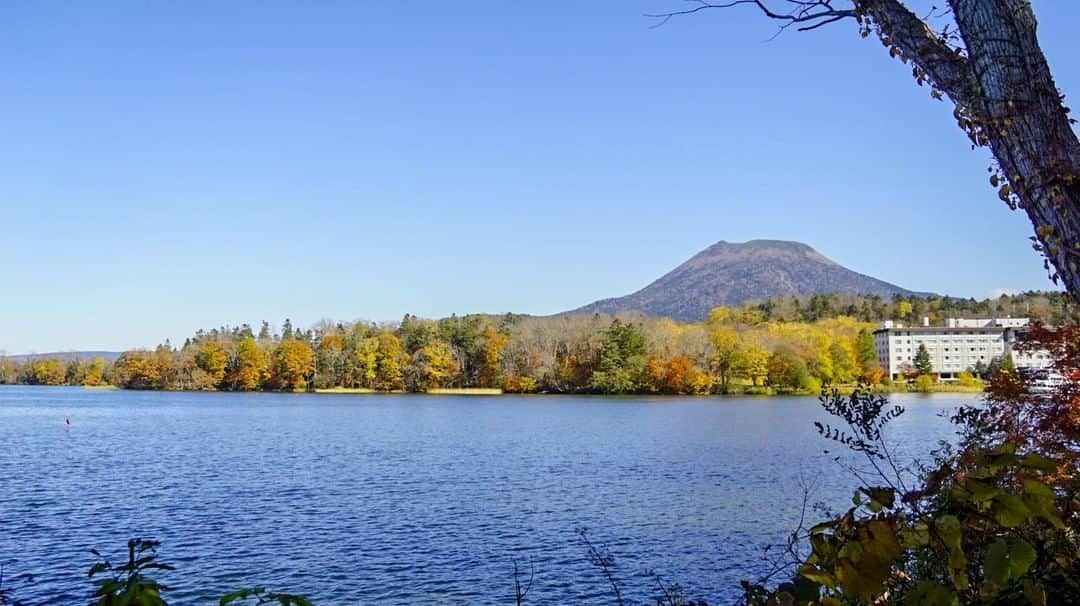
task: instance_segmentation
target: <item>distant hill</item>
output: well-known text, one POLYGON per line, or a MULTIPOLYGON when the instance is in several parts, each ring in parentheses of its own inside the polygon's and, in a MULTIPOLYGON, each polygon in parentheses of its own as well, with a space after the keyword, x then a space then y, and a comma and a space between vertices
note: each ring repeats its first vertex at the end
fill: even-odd
POLYGON ((686 322, 703 321, 712 308, 723 305, 732 306, 746 302, 774 297, 820 294, 851 294, 874 295, 890 298, 895 294, 928 296, 932 293, 917 293, 846 268, 829 259, 808 245, 799 242, 772 240, 754 240, 743 243, 719 242, 701 251, 682 264, 637 292, 621 297, 600 300, 567 313, 609 313, 636 311, 686 322))
POLYGON ((106 351, 66 351, 64 352, 51 352, 11 355, 0 355, 0 357, 8 359, 18 363, 22 363, 29 360, 42 359, 58 359, 64 362, 75 360, 81 361, 86 360, 91 360, 98 357, 103 358, 107 361, 112 362, 119 358, 122 352, 106 351))

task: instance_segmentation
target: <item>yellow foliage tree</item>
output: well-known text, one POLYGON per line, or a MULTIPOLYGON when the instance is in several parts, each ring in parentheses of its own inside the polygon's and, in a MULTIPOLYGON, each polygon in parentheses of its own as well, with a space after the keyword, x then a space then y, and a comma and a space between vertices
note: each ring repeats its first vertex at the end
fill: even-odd
POLYGON ((746 378, 755 386, 763 385, 768 373, 768 363, 771 352, 758 341, 748 341, 741 350, 736 369, 737 373, 746 378))
POLYGON ((354 384, 360 387, 369 388, 374 387, 378 372, 379 339, 375 337, 363 338, 359 343, 354 353, 355 357, 356 376, 352 377, 354 384))
POLYGON ((483 334, 483 346, 481 354, 481 366, 479 374, 479 382, 481 387, 493 387, 500 384, 501 365, 503 350, 509 340, 507 336, 490 327, 483 334))
POLYGON ((313 374, 315 367, 315 361, 314 352, 307 342, 291 339, 280 342, 274 350, 272 375, 276 386, 280 389, 290 390, 303 389, 307 387, 309 378, 313 374))
POLYGON ((40 359, 34 360, 31 364, 31 373, 34 383, 41 385, 46 385, 55 386, 64 384, 66 377, 66 370, 63 364, 58 359, 40 359))
POLYGON ((86 372, 82 384, 85 386, 98 386, 104 384, 105 359, 98 357, 90 361, 86 368, 86 372))
POLYGON ((403 371, 406 355, 399 340, 393 333, 383 332, 378 335, 378 346, 377 369, 374 387, 378 389, 390 391, 400 390, 404 388, 403 371))
POLYGON ((198 351, 196 355, 196 363, 199 368, 207 374, 207 379, 213 387, 218 387, 224 379, 228 364, 228 357, 227 353, 222 345, 216 341, 207 340, 200 343, 198 351))
POLYGON ((230 371, 228 380, 233 390, 251 391, 259 389, 268 374, 268 366, 266 354, 250 336, 240 340, 236 347, 235 358, 230 371))
POLYGON ((452 386, 459 376, 459 365, 449 345, 441 340, 435 339, 419 350, 414 361, 419 374, 419 388, 424 389, 442 388, 452 386))
MULTIPOLYGON (((715 353, 712 364, 720 380, 721 387, 726 387, 732 373, 737 370, 742 352, 739 336, 735 329, 725 326, 716 326, 709 333, 709 339, 713 346, 715 353)), ((716 308, 713 312, 726 308, 716 308)))

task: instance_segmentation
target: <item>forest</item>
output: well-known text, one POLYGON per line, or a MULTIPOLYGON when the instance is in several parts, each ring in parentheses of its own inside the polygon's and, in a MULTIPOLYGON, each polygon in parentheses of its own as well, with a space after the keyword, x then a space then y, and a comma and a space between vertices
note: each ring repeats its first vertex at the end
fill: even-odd
MULTIPOLYGON (((320 322, 307 329, 294 328, 289 319, 276 331, 265 320, 256 332, 249 324, 198 331, 177 348, 167 341, 153 349, 126 350, 114 363, 101 358, 63 361, 55 358, 0 358, 0 384, 111 386, 130 389, 172 390, 277 391, 333 390, 415 392, 452 388, 491 388, 511 393, 684 394, 743 393, 817 393, 823 385, 847 385, 859 382, 889 387, 877 362, 871 333, 882 319, 941 322, 948 316, 1025 316, 1055 326, 1077 313, 1062 294, 1033 292, 979 301, 940 297, 892 298, 830 295, 777 299, 713 309, 707 321, 690 325, 641 315, 568 315, 547 317, 475 315, 430 320, 408 315, 396 324, 320 322)), ((965 380, 974 386, 985 369, 973 369, 965 380)))

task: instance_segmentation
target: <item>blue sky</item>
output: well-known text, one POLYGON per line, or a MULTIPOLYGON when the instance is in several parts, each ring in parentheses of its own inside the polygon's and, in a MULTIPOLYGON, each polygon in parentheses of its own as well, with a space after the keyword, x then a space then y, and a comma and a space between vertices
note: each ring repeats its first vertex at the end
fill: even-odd
MULTIPOLYGON (((681 7, 677 0, 586 2, 209 2, 9 3, 0 8, 0 215, 4 238, 0 277, 0 350, 15 352, 145 346, 211 326, 289 318, 302 326, 323 318, 393 320, 408 312, 429 316, 474 312, 552 313, 637 289, 715 241, 772 238, 802 240, 844 265, 909 288, 982 298, 995 289, 1049 288, 1024 215, 1007 210, 987 183, 988 154, 970 149, 945 103, 935 102, 875 40, 862 40, 851 23, 767 41, 775 27, 751 10, 711 11, 651 29, 643 13, 681 7)), ((1041 40, 1061 89, 1080 95, 1079 47, 1072 25, 1080 18, 1080 3, 1037 1, 1041 40)))

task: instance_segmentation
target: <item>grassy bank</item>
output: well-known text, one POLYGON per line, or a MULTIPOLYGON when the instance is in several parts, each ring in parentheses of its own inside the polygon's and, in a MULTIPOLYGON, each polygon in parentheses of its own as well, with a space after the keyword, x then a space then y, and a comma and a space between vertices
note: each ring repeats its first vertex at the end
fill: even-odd
POLYGON ((369 388, 358 388, 336 387, 331 388, 320 388, 314 389, 314 393, 325 394, 363 394, 386 393, 390 392, 377 392, 376 390, 369 388))
POLYGON ((425 392, 430 395, 481 395, 485 396, 498 395, 503 395, 503 390, 496 388, 436 388, 429 389, 425 392))

